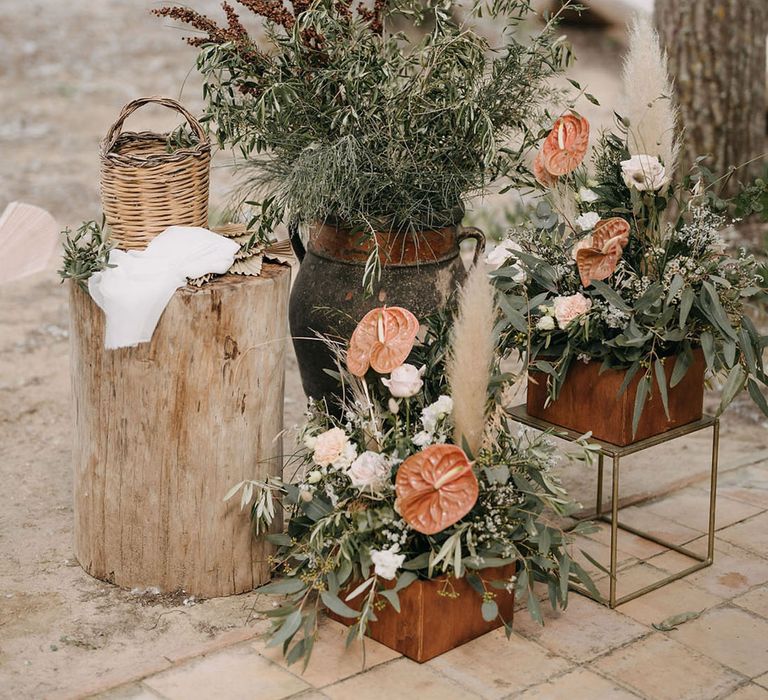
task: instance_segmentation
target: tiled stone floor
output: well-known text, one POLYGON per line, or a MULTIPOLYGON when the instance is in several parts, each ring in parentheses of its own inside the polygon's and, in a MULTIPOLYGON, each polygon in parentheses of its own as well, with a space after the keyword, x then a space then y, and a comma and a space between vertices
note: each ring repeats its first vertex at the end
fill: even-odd
MULTIPOLYGON (((388 700, 406 697, 441 700, 487 698, 598 699, 611 698, 768 700, 768 462, 731 471, 722 483, 718 503, 716 556, 714 565, 611 611, 575 593, 565 614, 548 613, 544 628, 532 622, 524 609, 517 611, 514 637, 508 642, 501 631, 493 632, 420 666, 375 642, 366 641, 366 669, 360 648, 344 649, 345 628, 335 622, 325 621, 308 671, 286 667, 278 653, 265 647, 260 638, 234 637, 228 646, 207 649, 175 659, 161 672, 137 670, 135 681, 117 688, 104 689, 95 697, 114 700, 279 699, 388 700), (669 633, 657 630, 652 625, 683 612, 701 613, 669 633)), ((697 483, 662 497, 627 509, 627 520, 698 549, 705 546, 706 489, 697 483)), ((619 544, 622 577, 628 586, 638 586, 690 563, 685 557, 621 532, 619 544)), ((578 544, 600 561, 608 555, 606 527, 578 544)))

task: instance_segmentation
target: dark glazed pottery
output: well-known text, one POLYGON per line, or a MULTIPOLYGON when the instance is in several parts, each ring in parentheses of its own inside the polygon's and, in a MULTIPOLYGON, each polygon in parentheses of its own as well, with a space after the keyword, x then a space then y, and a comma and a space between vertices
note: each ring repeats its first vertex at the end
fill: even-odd
POLYGON ((384 305, 406 307, 420 319, 443 307, 451 294, 467 275, 460 254, 460 242, 470 237, 476 241, 475 260, 484 248, 484 236, 479 230, 458 225, 435 230, 410 233, 376 232, 382 271, 373 295, 366 294, 363 283, 366 262, 374 244, 371 236, 327 223, 310 227, 306 249, 295 226, 291 228, 291 240, 301 265, 292 290, 289 309, 290 326, 304 390, 307 395, 315 399, 325 398, 331 406, 339 388, 338 382, 324 370, 336 368, 327 346, 317 338, 317 334, 346 341, 363 315, 373 308, 384 305))

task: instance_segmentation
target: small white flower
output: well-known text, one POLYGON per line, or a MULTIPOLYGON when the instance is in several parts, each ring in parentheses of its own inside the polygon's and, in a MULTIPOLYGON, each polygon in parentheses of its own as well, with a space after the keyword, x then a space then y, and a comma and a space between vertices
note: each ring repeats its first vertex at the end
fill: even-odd
POLYGON ((627 187, 636 189, 640 191, 657 191, 664 187, 668 181, 665 169, 658 158, 645 154, 633 155, 629 160, 621 161, 622 175, 627 187))
POLYGON ((339 458, 336 459, 332 464, 333 467, 337 469, 345 469, 350 466, 353 461, 357 458, 358 454, 356 446, 349 441, 345 446, 343 451, 339 458))
POLYGON ((576 225, 583 231, 588 231, 594 228, 600 220, 600 216, 595 212, 586 212, 578 217, 575 221, 576 225))
POLYGON ((305 488, 301 488, 299 492, 299 497, 301 501, 305 502, 309 502, 313 500, 313 492, 310 490, 305 488))
POLYGON ((412 438, 412 442, 417 446, 423 448, 431 444, 433 439, 432 434, 424 430, 423 430, 416 433, 412 438))
POLYGON ((390 379, 382 378, 382 382, 389 390, 392 396, 398 398, 408 398, 413 396, 419 392, 423 385, 422 377, 425 371, 425 367, 418 369, 413 365, 405 363, 395 368, 390 374, 390 379))
POLYGON ((399 410, 400 406, 398 402, 394 398, 390 397, 388 401, 388 407, 389 411, 393 414, 397 414, 399 410))
POLYGON ((356 488, 363 489, 369 488, 373 491, 377 491, 388 479, 390 472, 390 467, 385 455, 371 451, 366 451, 354 460, 347 471, 347 474, 356 488))
POLYGON ((554 330, 555 326, 555 321, 553 317, 548 315, 540 317, 536 324, 536 329, 543 331, 549 331, 554 330))
POLYGON ((578 192, 578 196, 581 202, 586 203, 593 203, 599 199, 599 195, 590 189, 585 187, 581 187, 578 192))
POLYGON ((310 484, 316 484, 321 480, 322 476, 321 472, 317 470, 312 470, 307 476, 307 482, 310 484))
POLYGON ((514 253, 522 251, 519 244, 510 239, 506 239, 492 247, 487 251, 484 259, 486 263, 490 268, 495 270, 502 266, 511 258, 515 257, 514 253))
POLYGON ((405 555, 399 554, 399 545, 395 545, 390 548, 385 550, 371 550, 370 554, 376 575, 388 580, 395 579, 398 570, 402 565, 405 560, 405 555))

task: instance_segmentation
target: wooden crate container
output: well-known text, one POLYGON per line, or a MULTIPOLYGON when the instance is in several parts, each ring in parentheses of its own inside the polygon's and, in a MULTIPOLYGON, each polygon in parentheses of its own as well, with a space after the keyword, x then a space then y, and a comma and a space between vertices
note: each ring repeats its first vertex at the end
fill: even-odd
POLYGON ((631 432, 636 392, 642 373, 638 372, 622 395, 617 396, 625 376, 625 370, 608 370, 600 373, 601 362, 572 362, 557 399, 545 408, 547 397, 547 375, 533 370, 528 377, 527 410, 529 415, 580 433, 591 431, 595 438, 615 445, 624 446, 700 419, 703 414, 703 400, 705 364, 702 351, 694 350, 692 363, 683 379, 674 387, 668 387, 676 357, 666 358, 665 365, 668 389, 669 420, 666 415, 655 378, 635 435, 631 432))
MULTIPOLYGON (((498 619, 486 623, 481 614, 482 597, 464 578, 449 578, 447 589, 459 594, 456 598, 439 594, 446 589, 446 577, 442 576, 432 580, 417 580, 398 593, 401 609, 400 614, 388 603, 382 610, 376 612, 377 621, 369 624, 367 636, 415 661, 422 663, 453 649, 501 626, 502 622, 498 619)), ((496 595, 495 599, 502 617, 509 624, 513 623, 514 593, 490 588, 496 595)), ((487 581, 506 579, 515 574, 515 564, 500 568, 486 569, 481 572, 483 579, 487 581)), ((328 611, 331 618, 348 625, 354 621, 328 611)), ((351 608, 359 607, 360 601, 346 601, 351 608)))

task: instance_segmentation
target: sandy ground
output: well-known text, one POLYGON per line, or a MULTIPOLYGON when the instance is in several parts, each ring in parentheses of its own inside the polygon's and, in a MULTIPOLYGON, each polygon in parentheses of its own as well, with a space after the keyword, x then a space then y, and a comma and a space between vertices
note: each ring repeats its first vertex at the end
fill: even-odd
MULTIPOLYGON (((202 645, 227 630, 251 624, 255 594, 202 602, 185 600, 184 594, 162 596, 121 590, 86 576, 73 557, 71 541, 72 526, 67 298, 51 267, 49 272, 0 289, 0 495, 0 698, 73 697, 102 680, 119 680, 132 671, 176 650, 202 645)), ((97 185, 99 141, 123 104, 138 96, 157 94, 176 96, 192 68, 195 54, 180 41, 180 34, 147 14, 154 3, 113 0, 3 0, 0 25, 0 207, 16 198, 48 208, 64 226, 99 216, 97 185)), ((648 461, 636 464, 626 482, 630 497, 657 492, 706 471, 706 436, 666 451, 664 465, 648 478, 648 461)), ((573 34, 580 60, 573 75, 603 98, 616 94, 615 74, 620 47, 616 39, 593 30, 573 34)), ((724 463, 731 467, 761 458, 768 448, 765 426, 744 401, 731 414, 723 434, 724 463)), ((290 360, 286 404, 287 424, 297 422, 303 403, 295 362, 290 360)), ((232 182, 223 154, 213 177, 213 203, 223 204, 232 182)), ((176 123, 173 116, 154 111, 132 122, 139 127, 166 128, 176 123)), ((199 84, 191 74, 181 97, 193 109, 199 108, 199 84)), ((567 479, 581 497, 589 495, 583 471, 571 470, 567 479)), ((607 105, 590 113, 595 121, 611 119, 607 105)), ((211 11, 215 2, 196 0, 193 6, 211 11)))

